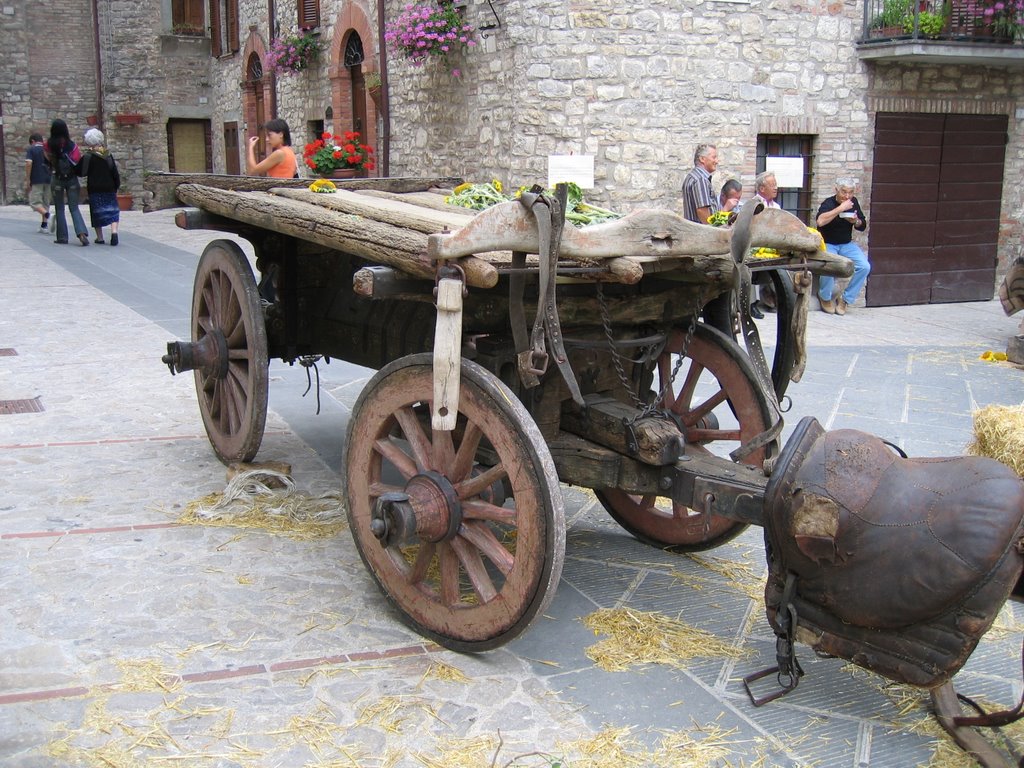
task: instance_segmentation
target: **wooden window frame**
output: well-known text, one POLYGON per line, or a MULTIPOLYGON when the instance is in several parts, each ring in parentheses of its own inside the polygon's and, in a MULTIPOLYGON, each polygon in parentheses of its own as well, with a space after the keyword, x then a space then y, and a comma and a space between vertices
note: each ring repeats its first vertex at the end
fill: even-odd
MULTIPOLYGON (((756 174, 766 170, 766 156, 801 157, 804 161, 804 184, 802 188, 784 188, 780 187, 777 200, 782 207, 802 220, 806 225, 813 226, 817 213, 817 203, 812 199, 814 171, 814 141, 816 137, 810 134, 758 134, 757 139, 756 162, 756 174)), ((757 194, 754 189, 751 194, 757 194)))
POLYGON ((314 29, 320 26, 320 0, 297 0, 297 10, 298 26, 300 30, 309 30, 314 29))

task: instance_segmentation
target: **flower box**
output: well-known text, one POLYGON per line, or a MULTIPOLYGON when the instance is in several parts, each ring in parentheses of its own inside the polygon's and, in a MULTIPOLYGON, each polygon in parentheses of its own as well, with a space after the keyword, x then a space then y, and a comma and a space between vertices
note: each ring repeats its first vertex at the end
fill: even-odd
POLYGON ((144 121, 144 117, 142 114, 132 113, 120 113, 114 115, 114 120, 117 126, 127 126, 140 124, 144 121))

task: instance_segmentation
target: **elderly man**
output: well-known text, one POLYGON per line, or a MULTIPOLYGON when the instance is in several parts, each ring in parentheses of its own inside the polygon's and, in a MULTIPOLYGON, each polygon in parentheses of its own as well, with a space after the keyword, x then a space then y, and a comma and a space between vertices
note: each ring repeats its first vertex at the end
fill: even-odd
POLYGON ((778 187, 775 173, 768 170, 757 175, 754 182, 755 192, 754 201, 762 203, 767 208, 780 208, 781 206, 776 200, 778 193, 778 187))
POLYGON ((730 178, 725 181, 719 194, 719 210, 727 212, 738 211, 741 204, 742 192, 742 185, 740 181, 734 178, 730 178))
POLYGON ((710 178, 718 166, 717 148, 712 144, 699 144, 694 152, 694 168, 687 174, 682 185, 684 216, 691 221, 706 224, 711 215, 719 209, 718 199, 714 194, 710 178))
POLYGON ((852 241, 852 230, 865 231, 867 220, 854 194, 856 190, 856 180, 840 178, 835 183, 835 195, 824 200, 818 210, 816 225, 824 240, 828 251, 850 259, 854 265, 854 274, 844 291, 837 297, 833 295, 835 278, 824 276, 820 279, 819 294, 821 309, 828 314, 845 315, 848 305, 854 302, 865 284, 871 269, 867 256, 856 242, 852 241))

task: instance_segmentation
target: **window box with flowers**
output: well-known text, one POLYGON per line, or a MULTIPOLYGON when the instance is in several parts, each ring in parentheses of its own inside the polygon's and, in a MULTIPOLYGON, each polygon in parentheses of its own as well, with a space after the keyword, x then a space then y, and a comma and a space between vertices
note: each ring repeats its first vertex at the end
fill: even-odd
POLYGON ((267 71, 280 75, 290 76, 307 69, 318 61, 322 46, 320 38, 316 32, 307 31, 296 34, 273 39, 264 58, 264 66, 267 71))
POLYGON ((361 133, 352 131, 341 134, 322 133, 321 138, 305 145, 303 156, 306 166, 316 175, 327 178, 349 178, 357 176, 365 176, 366 172, 374 169, 373 148, 361 142, 361 133))
MULTIPOLYGON (((448 55, 475 46, 477 42, 472 39, 474 28, 464 22, 460 13, 449 0, 440 0, 434 3, 424 2, 407 4, 395 20, 387 24, 385 30, 385 40, 397 53, 415 66, 421 66, 430 59, 447 60, 448 55)), ((459 71, 453 68, 452 75, 459 76, 459 71)))

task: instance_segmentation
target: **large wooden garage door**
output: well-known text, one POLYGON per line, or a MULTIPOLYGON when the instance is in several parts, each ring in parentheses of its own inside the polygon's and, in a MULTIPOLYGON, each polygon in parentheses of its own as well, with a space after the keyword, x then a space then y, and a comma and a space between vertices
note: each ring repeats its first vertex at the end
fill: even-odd
POLYGON ((868 247, 872 268, 865 299, 869 306, 987 300, 993 297, 1005 146, 1008 120, 1005 115, 942 115, 881 113, 876 116, 875 146, 868 247))

